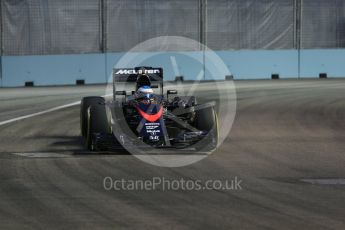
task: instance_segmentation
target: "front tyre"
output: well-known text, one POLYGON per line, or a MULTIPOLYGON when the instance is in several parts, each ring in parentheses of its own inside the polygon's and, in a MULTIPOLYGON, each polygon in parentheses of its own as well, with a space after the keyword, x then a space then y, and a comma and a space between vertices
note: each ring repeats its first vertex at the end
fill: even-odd
POLYGON ((105 104, 105 100, 103 97, 95 96, 89 96, 91 97, 86 97, 82 98, 80 108, 80 128, 83 138, 86 138, 87 132, 87 122, 88 110, 90 106, 93 106, 101 104, 105 104))
POLYGON ((213 107, 208 107, 208 108, 197 110, 195 116, 195 125, 193 126, 199 130, 207 133, 206 137, 203 138, 196 146, 198 150, 212 151, 217 148, 218 140, 219 136, 218 123, 218 117, 213 107))
POLYGON ((86 139, 86 143, 88 150, 93 151, 97 149, 97 134, 107 134, 111 133, 111 129, 109 124, 107 115, 106 111, 106 107, 107 106, 98 104, 99 105, 93 105, 88 108, 87 113, 87 120, 86 139))

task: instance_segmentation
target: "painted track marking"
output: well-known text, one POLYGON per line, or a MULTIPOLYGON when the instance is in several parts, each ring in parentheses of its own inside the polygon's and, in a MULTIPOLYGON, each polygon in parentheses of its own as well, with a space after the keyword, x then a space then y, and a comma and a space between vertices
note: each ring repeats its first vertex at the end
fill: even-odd
MULTIPOLYGON (((49 109, 42 111, 27 115, 22 116, 7 120, 3 121, 0 122, 0 126, 1 126, 26 119, 41 115, 49 113, 63 109, 75 106, 80 104, 81 102, 82 101, 77 101, 75 102, 59 106, 49 109)), ((102 97, 106 97, 110 96, 109 94, 107 95, 100 96, 102 97)))
POLYGON ((345 179, 343 178, 331 178, 327 179, 301 179, 302 182, 304 182, 316 185, 345 185, 345 179))
POLYGON ((60 158, 73 157, 70 155, 62 154, 50 152, 43 153, 45 152, 33 152, 31 153, 12 153, 15 155, 24 157, 35 158, 60 158))
POLYGON ((0 122, 0 126, 1 126, 18 121, 19 121, 30 118, 41 115, 45 114, 59 110, 71 107, 80 104, 80 101, 76 102, 75 102, 68 104, 56 107, 46 110, 31 114, 18 117, 4 121, 0 122))

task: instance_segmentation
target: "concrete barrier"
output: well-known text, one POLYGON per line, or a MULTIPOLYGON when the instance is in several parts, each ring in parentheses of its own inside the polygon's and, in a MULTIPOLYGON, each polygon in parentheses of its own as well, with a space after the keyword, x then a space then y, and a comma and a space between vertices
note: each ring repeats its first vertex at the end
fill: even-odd
POLYGON ((319 73, 324 73, 331 77, 345 77, 345 49, 338 50, 301 50, 300 53, 296 50, 259 50, 219 51, 215 52, 231 73, 219 72, 219 66, 214 64, 210 52, 175 52, 125 53, 88 54, 66 55, 9 56, 2 56, 0 59, 0 86, 7 87, 24 86, 26 82, 34 82, 35 86, 50 85, 72 85, 76 84, 77 80, 84 80, 85 84, 89 84, 104 83, 111 79, 111 72, 113 67, 117 64, 122 67, 133 67, 136 65, 163 67, 165 80, 174 81, 176 76, 183 76, 185 81, 196 80, 224 80, 227 75, 232 75, 234 80, 241 79, 271 79, 272 74, 278 74, 280 79, 293 78, 319 78, 319 73))

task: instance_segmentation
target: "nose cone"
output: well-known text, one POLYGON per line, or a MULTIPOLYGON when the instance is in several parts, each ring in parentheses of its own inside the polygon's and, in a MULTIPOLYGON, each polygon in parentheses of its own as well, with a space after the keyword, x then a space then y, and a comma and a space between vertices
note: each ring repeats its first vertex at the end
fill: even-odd
POLYGON ((136 108, 139 114, 146 120, 150 122, 154 122, 160 119, 163 113, 163 106, 156 104, 147 104, 139 103, 139 104, 136 108))

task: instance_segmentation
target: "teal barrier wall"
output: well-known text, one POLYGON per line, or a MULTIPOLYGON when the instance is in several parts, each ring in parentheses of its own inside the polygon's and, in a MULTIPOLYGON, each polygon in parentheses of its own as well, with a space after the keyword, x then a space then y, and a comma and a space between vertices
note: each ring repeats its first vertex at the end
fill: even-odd
POLYGON ((0 87, 2 87, 2 58, 0 55, 0 87))
POLYGON ((31 56, 3 56, 2 59, 3 81, 3 87, 24 86, 25 82, 29 81, 33 81, 35 85, 52 85, 75 84, 77 79, 85 79, 86 83, 101 83, 105 82, 105 72, 104 55, 100 54, 89 54, 85 55, 53 55, 31 56))
MULTIPOLYGON (((199 79, 225 79, 225 73, 221 72, 217 72, 217 66, 211 58, 211 54, 207 52, 166 52, 162 53, 131 53, 127 55, 123 53, 91 54, 69 55, 12 56, 2 56, 0 60, 1 68, 1 87, 8 87, 24 86, 25 82, 29 81, 33 81, 35 85, 58 85, 75 84, 76 80, 81 79, 85 80, 85 84, 105 83, 110 76, 112 68, 117 64, 123 67, 134 67, 134 65, 141 65, 163 67, 166 80, 174 80, 175 76, 183 76, 187 80, 195 80, 199 75, 199 79), (203 75, 203 70, 207 71, 203 75)), ((228 68, 231 72, 235 79, 270 79, 272 74, 279 74, 281 78, 315 78, 319 77, 319 73, 327 73, 329 77, 345 77, 345 66, 343 63, 345 59, 345 49, 338 50, 301 50, 300 53, 296 50, 258 51, 244 50, 238 51, 218 51, 216 53, 228 68)))
POLYGON ((287 50, 271 51, 261 50, 257 51, 245 50, 240 51, 229 51, 231 52, 224 51, 216 52, 227 65, 231 71, 235 79, 271 79, 271 74, 279 74, 281 78, 298 78, 298 50, 287 50))
POLYGON ((345 77, 345 49, 336 49, 332 50, 301 50, 300 67, 301 67, 300 72, 301 77, 306 78, 311 78, 318 77, 320 73, 327 73, 329 77, 336 78, 345 77))

